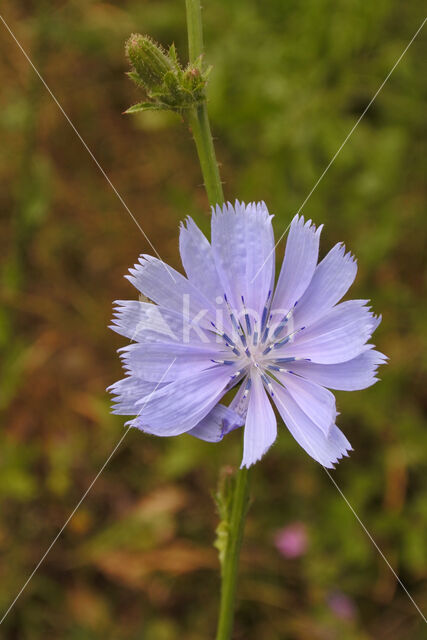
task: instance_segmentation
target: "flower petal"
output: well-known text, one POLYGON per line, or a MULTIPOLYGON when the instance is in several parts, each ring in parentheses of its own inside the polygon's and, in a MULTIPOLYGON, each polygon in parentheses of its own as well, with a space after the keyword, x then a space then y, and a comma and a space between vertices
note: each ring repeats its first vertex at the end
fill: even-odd
POLYGON ((235 370, 235 367, 219 365, 210 369, 203 371, 184 379, 179 379, 153 392, 149 397, 139 404, 140 410, 139 414, 132 424, 138 428, 154 435, 163 436, 174 436, 191 430, 209 413, 225 392, 225 388, 235 370))
POLYGON ((151 256, 141 255, 137 264, 129 270, 130 275, 125 276, 142 294, 157 304, 181 314, 189 315, 189 320, 196 322, 202 327, 211 329, 211 321, 215 321, 216 311, 214 302, 209 300, 190 282, 180 273, 168 266, 166 271, 165 263, 151 256))
POLYGON ((313 325, 295 336, 294 342, 290 342, 277 350, 277 357, 299 357, 308 358, 315 362, 323 364, 334 364, 351 360, 369 348, 365 344, 377 326, 380 319, 374 316, 366 305, 366 300, 350 300, 337 305, 313 325))
POLYGON ((248 382, 249 377, 245 377, 242 382, 236 394, 230 404, 229 407, 244 419, 246 419, 249 401, 249 393, 245 394, 246 386, 248 382))
POLYGON ((225 434, 239 427, 243 426, 244 422, 242 417, 228 407, 218 403, 210 412, 196 427, 186 433, 208 442, 219 442, 225 434))
POLYGON ((334 425, 333 425, 327 438, 302 410, 294 400, 288 391, 275 381, 272 382, 275 403, 283 420, 290 432, 301 447, 313 458, 325 467, 329 468, 333 468, 335 463, 343 456, 348 455, 348 451, 351 450, 351 445, 340 430, 334 425))
POLYGON ((215 301, 218 296, 223 300, 224 291, 221 285, 215 264, 212 248, 205 236, 190 216, 186 221, 187 225, 181 223, 180 232, 180 252, 183 265, 188 278, 196 287, 201 292, 211 301, 215 301))
POLYGON ((192 328, 185 324, 185 320, 182 314, 151 303, 142 302, 137 300, 119 300, 114 303, 114 312, 111 329, 135 342, 162 341, 172 341, 185 342, 186 330, 188 335, 188 340, 208 342, 213 338, 211 332, 203 331, 196 332, 192 328))
POLYGON ((276 418, 269 399, 264 388, 259 374, 255 373, 252 377, 252 386, 250 391, 248 409, 244 431, 244 446, 243 457, 241 467, 249 467, 261 458, 275 441, 277 434, 277 425, 276 418))
POLYGON ((243 295, 246 308, 257 315, 261 315, 269 293, 272 289, 274 277, 274 236, 270 217, 265 203, 252 203, 246 206, 236 201, 235 208, 229 203, 221 209, 218 205, 212 215, 212 245, 216 266, 222 285, 230 305, 238 313, 244 313, 244 307, 242 301, 243 295))
POLYGON ((304 222, 304 218, 297 215, 293 218, 290 226, 283 263, 277 284, 272 307, 273 311, 279 309, 284 316, 291 310, 301 297, 309 285, 315 270, 318 258, 320 235, 323 225, 318 228, 311 224, 311 220, 304 222))
POLYGON ((141 380, 134 376, 128 376, 112 385, 107 389, 113 396, 114 406, 111 413, 121 415, 135 415, 139 412, 139 407, 138 403, 145 398, 156 389, 159 385, 155 383, 141 380))
POLYGON ((298 302, 293 318, 296 329, 302 326, 309 326, 329 311, 345 294, 353 282, 357 272, 357 264, 355 259, 349 252, 345 254, 345 248, 343 244, 336 244, 315 269, 312 279, 303 296, 298 302))
POLYGON ((385 363, 388 358, 373 348, 362 353, 358 356, 346 362, 335 364, 321 364, 304 361, 295 362, 291 365, 294 372, 321 385, 332 389, 350 391, 358 390, 366 388, 374 384, 378 379, 376 376, 378 366, 385 363))
POLYGON ((224 352, 224 345, 212 343, 208 344, 189 344, 156 342, 144 344, 134 343, 119 350, 124 363, 124 368, 132 374, 144 380, 156 382, 160 380, 167 382, 180 378, 187 378, 198 372, 215 366, 212 359, 222 359, 224 352))
POLYGON ((335 422, 337 415, 335 399, 334 395, 322 386, 293 374, 292 372, 286 373, 277 372, 277 378, 285 387, 294 400, 315 425, 327 436, 335 422))

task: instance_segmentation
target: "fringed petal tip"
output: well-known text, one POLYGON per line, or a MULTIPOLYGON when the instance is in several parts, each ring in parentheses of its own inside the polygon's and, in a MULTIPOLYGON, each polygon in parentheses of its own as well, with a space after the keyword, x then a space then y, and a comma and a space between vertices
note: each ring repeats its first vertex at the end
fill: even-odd
POLYGON ((185 219, 180 221, 179 227, 181 232, 186 232, 194 229, 195 228, 199 229, 196 224, 194 220, 191 216, 187 215, 185 219))
POLYGON ((306 221, 303 215, 295 214, 289 226, 291 228, 296 231, 303 232, 307 232, 309 231, 313 233, 318 237, 319 237, 323 229, 324 225, 320 224, 317 228, 315 223, 310 219, 306 221))
POLYGON ((334 256, 334 260, 341 263, 340 266, 341 269, 350 268, 354 268, 354 277, 355 277, 357 270, 358 263, 357 259, 350 249, 348 251, 344 242, 339 242, 333 246, 328 255, 334 256))
POLYGON ((324 464, 320 463, 325 469, 331 469, 335 470, 336 469, 336 465, 344 459, 349 457, 351 452, 354 450, 353 447, 349 446, 344 450, 334 459, 333 459, 328 463, 324 464))
POLYGON ((369 348, 373 362, 374 370, 375 374, 378 369, 378 367, 388 363, 390 357, 386 355, 381 352, 377 351, 376 352, 375 345, 371 344, 365 346, 369 347, 369 348))
POLYGON ((155 257, 148 254, 140 254, 138 257, 138 261, 131 267, 129 269, 129 273, 124 275, 124 278, 128 280, 133 283, 132 278, 136 278, 141 275, 144 270, 150 265, 154 264, 155 265, 159 264, 164 266, 164 268, 168 271, 172 268, 164 262, 155 257))
POLYGON ((350 262, 355 263, 357 264, 357 260, 353 253, 352 255, 351 250, 347 250, 346 246, 344 242, 338 242, 333 249, 336 249, 338 255, 342 257, 346 260, 350 262))
POLYGON ((243 201, 238 201, 236 198, 234 205, 228 201, 222 205, 216 204, 215 206, 211 206, 212 216, 233 215, 237 216, 248 215, 258 215, 266 221, 270 223, 274 215, 270 214, 269 213, 266 203, 263 201, 255 202, 251 202, 247 204, 243 201))
POLYGON ((117 415, 121 416, 124 415, 128 415, 128 413, 126 409, 121 408, 121 402, 117 399, 115 404, 111 404, 110 411, 112 415, 117 415))
POLYGON ((246 209, 246 204, 244 201, 240 201, 236 199, 234 205, 229 201, 223 203, 222 205, 218 204, 211 206, 211 211, 213 216, 218 216, 230 214, 237 214, 246 209))
POLYGON ((160 437, 166 437, 169 435, 166 433, 164 434, 155 432, 154 434, 148 425, 144 425, 140 417, 136 416, 135 418, 126 422, 125 425, 128 429, 133 428, 138 430, 147 435, 154 435, 160 437))
POLYGON ((372 328, 371 330, 373 334, 382 321, 382 315, 380 314, 378 315, 372 314, 372 318, 371 323, 372 328))
POLYGON ((240 469, 246 468, 248 469, 261 460, 268 451, 273 445, 275 441, 276 440, 274 440, 259 453, 258 453, 257 457, 254 458, 250 460, 246 461, 243 459, 240 466, 240 469))
POLYGON ((142 426, 138 421, 137 418, 134 418, 130 420, 125 422, 124 425, 126 427, 129 429, 131 428, 135 428, 141 431, 143 431, 145 432, 142 426))
POLYGON ((118 329, 120 324, 120 320, 119 317, 113 316, 111 320, 111 323, 113 324, 108 325, 108 329, 112 330, 118 333, 119 333, 118 329))

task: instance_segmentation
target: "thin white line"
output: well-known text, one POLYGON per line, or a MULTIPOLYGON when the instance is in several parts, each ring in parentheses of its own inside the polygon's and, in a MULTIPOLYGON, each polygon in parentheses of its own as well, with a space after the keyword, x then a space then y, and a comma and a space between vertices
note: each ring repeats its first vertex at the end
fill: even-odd
MULTIPOLYGON (((361 519, 356 512, 326 467, 320 463, 322 467, 329 478, 340 494, 362 528, 374 546, 377 550, 388 567, 393 574, 397 581, 411 601, 426 624, 427 620, 419 607, 409 592, 376 542, 361 519)), ((313 450, 311 445, 303 430, 297 426, 298 433, 300 434, 306 445, 306 450, 308 453, 313 450)))
POLYGON ((323 468, 331 481, 334 485, 360 525, 394 576, 399 584, 406 594, 426 624, 427 624, 427 620, 420 608, 417 604, 404 584, 397 574, 388 560, 356 512, 326 467, 323 468))
MULTIPOLYGON (((330 161, 305 199, 299 208, 295 215, 299 214, 318 186, 353 133, 373 103, 396 68, 423 27, 427 19, 426 17, 409 42, 397 60, 376 92, 356 122, 353 126, 340 146, 330 161)), ((287 230, 287 228, 281 235, 273 248, 253 278, 251 283, 255 280, 259 273, 263 268, 283 238, 287 230)))
POLYGON ((131 427, 130 425, 118 442, 113 450, 81 498, 51 543, 42 557, 39 561, 15 598, 12 602, 0 621, 1 625, 31 580, 49 553, 59 538, 74 515, 86 497, 101 474, 127 434, 131 427))
POLYGON ((69 117, 32 61, 1 14, 0 18, 9 33, 34 71, 54 101, 61 112, 100 171, 117 197, 132 219, 156 255, 162 263, 174 283, 176 281, 167 265, 163 261, 161 257, 124 200, 95 156, 69 117))
MULTIPOLYGON (((9 613, 41 565, 61 535, 76 512, 102 473, 132 427, 130 424, 129 426, 116 445, 89 486, 53 540, 41 558, 24 584, 4 614, 0 621, 0 625, 2 624, 9 613)), ((159 386, 169 370, 175 362, 176 358, 174 358, 153 390, 146 399, 141 408, 138 414, 139 415, 153 394, 159 386)))

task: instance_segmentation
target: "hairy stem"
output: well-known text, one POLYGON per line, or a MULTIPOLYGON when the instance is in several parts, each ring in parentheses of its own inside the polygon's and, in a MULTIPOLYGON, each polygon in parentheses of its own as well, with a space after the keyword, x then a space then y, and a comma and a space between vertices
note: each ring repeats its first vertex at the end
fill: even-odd
POLYGON ((186 0, 187 29, 188 33, 189 54, 190 62, 196 60, 199 56, 203 54, 203 33, 201 11, 201 5, 200 0, 186 0))
MULTIPOLYGON (((224 199, 223 192, 210 126, 206 101, 190 109, 186 117, 194 138, 209 202, 212 206, 223 203, 224 199)), ((186 0, 186 6, 189 52, 190 63, 194 61, 203 54, 203 39, 202 24, 200 0, 186 0)))
POLYGON ((196 146, 209 203, 213 206, 217 204, 222 204, 224 200, 223 191, 216 159, 209 122, 206 103, 191 109, 188 115, 188 123, 191 129, 196 146))
POLYGON ((249 499, 249 492, 251 469, 242 468, 237 473, 236 482, 233 495, 227 545, 223 565, 222 575, 220 608, 217 631, 216 640, 230 640, 233 631, 234 611, 240 551, 243 538, 245 519, 248 507, 249 499))

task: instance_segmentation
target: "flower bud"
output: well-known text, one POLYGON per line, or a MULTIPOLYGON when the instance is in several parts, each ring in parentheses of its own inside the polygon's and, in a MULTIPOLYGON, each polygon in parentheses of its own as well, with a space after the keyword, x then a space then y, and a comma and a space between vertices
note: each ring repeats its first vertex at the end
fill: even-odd
POLYGON ((128 74, 138 87, 144 90, 147 100, 134 105, 124 113, 135 113, 147 110, 170 110, 181 113, 195 105, 201 104, 205 99, 205 88, 210 68, 204 69, 201 56, 185 68, 180 64, 175 46, 171 45, 167 52, 147 35, 133 34, 126 43, 126 54, 133 68, 128 74))
POLYGON ((139 79, 148 91, 154 90, 162 85, 165 75, 174 69, 171 61, 159 45, 153 41, 150 37, 137 34, 132 34, 126 44, 126 53, 132 66, 139 79))

